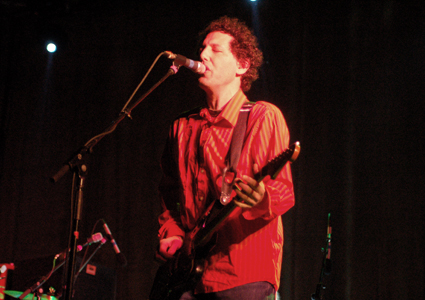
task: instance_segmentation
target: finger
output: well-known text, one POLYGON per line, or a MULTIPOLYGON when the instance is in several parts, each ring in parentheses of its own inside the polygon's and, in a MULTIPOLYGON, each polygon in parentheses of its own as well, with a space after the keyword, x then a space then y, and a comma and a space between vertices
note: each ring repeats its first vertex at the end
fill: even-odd
POLYGON ((236 200, 234 200, 235 205, 241 208, 252 208, 252 206, 246 204, 236 200))
POLYGON ((173 251, 172 243, 171 243, 168 241, 162 241, 164 242, 160 242, 160 244, 159 251, 161 255, 167 258, 171 258, 174 255, 175 251, 175 250, 173 251))
POLYGON ((171 247, 169 247, 167 252, 171 255, 174 255, 179 248, 175 243, 174 243, 169 246, 171 247))
POLYGON ((167 259, 172 258, 173 256, 172 254, 168 253, 168 247, 161 246, 158 251, 161 256, 167 259))
POLYGON ((246 194, 249 194, 254 192, 255 191, 256 181, 248 176, 243 175, 243 180, 241 179, 236 179, 236 183, 235 184, 238 189, 241 190, 245 191, 246 194))
POLYGON ((233 200, 236 206, 243 208, 252 208, 255 204, 254 202, 244 195, 242 193, 241 195, 237 195, 239 196, 233 199, 235 200, 233 200), (245 196, 246 200, 242 199, 243 196, 244 198, 245 196))
POLYGON ((245 178, 244 177, 244 181, 246 179, 247 184, 240 182, 239 184, 243 192, 250 197, 255 199, 257 201, 261 201, 264 195, 265 191, 264 185, 262 182, 258 182, 255 180, 249 177, 245 178))
POLYGON ((250 197, 252 198, 253 196, 252 194, 254 191, 250 186, 242 182, 241 181, 238 185, 238 189, 235 190, 237 194, 241 199, 242 200, 248 200, 249 196, 250 197))
POLYGON ((239 198, 234 200, 238 202, 242 205, 239 207, 250 207, 254 206, 257 202, 257 199, 254 198, 254 195, 250 194, 247 194, 246 191, 242 190, 243 191, 236 190, 236 193, 238 197, 239 198))
POLYGON ((160 243, 159 248, 160 253, 162 254, 166 254, 168 251, 169 246, 168 243, 160 243))
POLYGON ((253 178, 246 175, 243 176, 244 181, 248 184, 250 188, 259 193, 263 194, 264 192, 264 186, 258 181, 253 178))

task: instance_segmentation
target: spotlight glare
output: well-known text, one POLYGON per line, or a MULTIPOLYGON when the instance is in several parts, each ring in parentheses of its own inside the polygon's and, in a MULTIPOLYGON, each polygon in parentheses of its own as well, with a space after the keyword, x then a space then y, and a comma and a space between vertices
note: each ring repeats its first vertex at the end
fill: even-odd
POLYGON ((51 42, 49 42, 46 47, 47 51, 51 53, 52 53, 56 52, 57 48, 55 44, 51 42))

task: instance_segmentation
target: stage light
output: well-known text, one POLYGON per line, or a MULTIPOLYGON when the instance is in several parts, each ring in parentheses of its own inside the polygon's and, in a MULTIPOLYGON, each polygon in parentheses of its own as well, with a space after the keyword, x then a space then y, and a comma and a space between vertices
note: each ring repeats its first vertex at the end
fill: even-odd
POLYGON ((52 42, 48 42, 46 46, 47 51, 51 53, 52 53, 56 52, 57 48, 56 44, 52 42))
POLYGON ((39 26, 37 27, 38 33, 38 37, 40 44, 44 51, 48 51, 49 53, 53 53, 62 51, 63 49, 67 47, 67 35, 61 26, 50 21, 51 20, 40 19, 37 25, 39 26))

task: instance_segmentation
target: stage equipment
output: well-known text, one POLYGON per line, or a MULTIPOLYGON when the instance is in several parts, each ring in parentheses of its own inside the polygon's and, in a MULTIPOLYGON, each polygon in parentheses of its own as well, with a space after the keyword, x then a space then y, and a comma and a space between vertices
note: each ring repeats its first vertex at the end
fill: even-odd
POLYGON ((311 300, 321 300, 322 298, 322 291, 326 288, 323 284, 324 275, 329 275, 331 272, 331 236, 332 232, 331 219, 331 213, 329 213, 328 216, 327 231, 326 240, 326 244, 325 248, 322 248, 321 250, 323 254, 322 265, 319 279, 319 283, 317 284, 315 293, 311 295, 311 300))
POLYGON ((175 60, 174 61, 174 63, 185 67, 191 70, 196 73, 200 74, 204 74, 206 70, 206 66, 201 62, 192 60, 178 54, 175 54, 169 51, 165 51, 166 54, 167 52, 167 58, 175 60))
MULTIPOLYGON (((17 297, 20 299, 27 299, 27 297, 30 293, 34 293, 38 295, 41 288, 44 284, 52 275, 54 273, 60 268, 67 262, 67 257, 71 250, 70 248, 60 253, 55 255, 54 260, 53 267, 50 272, 46 275, 37 280, 36 283, 26 290, 22 294, 17 297), (56 266, 57 259, 62 259, 62 261, 56 266)), ((101 241, 101 242, 90 256, 83 264, 82 266, 72 279, 73 283, 78 275, 84 268, 94 255, 106 241, 100 233, 98 233, 93 235, 89 238, 85 244, 76 246, 75 252, 79 252, 85 247, 97 242, 101 241)))
POLYGON ((24 292, 10 290, 6 290, 4 293, 12 297, 27 300, 34 300, 38 299, 43 300, 55 300, 59 299, 55 297, 50 295, 44 294, 37 294, 39 293, 31 294, 26 294, 28 295, 23 298, 20 298, 20 297, 23 293, 24 292))
POLYGON ((65 267, 66 281, 65 300, 70 300, 72 297, 72 292, 74 288, 75 260, 77 249, 77 244, 79 233, 79 224, 81 220, 83 203, 83 189, 85 185, 85 178, 88 172, 88 167, 86 161, 87 154, 92 153, 94 147, 103 138, 114 131, 119 123, 126 117, 131 118, 131 114, 132 110, 163 82, 170 76, 176 74, 181 66, 186 62, 176 58, 172 65, 164 76, 143 95, 136 101, 132 104, 132 99, 149 74, 153 67, 161 56, 170 56, 170 52, 164 51, 159 54, 144 77, 126 103, 116 118, 103 132, 93 137, 75 152, 72 156, 60 169, 56 174, 51 177, 51 181, 56 182, 62 178, 66 174, 71 170, 73 175, 71 195, 72 215, 72 223, 70 227, 69 240, 69 249, 71 249, 65 267))
POLYGON ((124 254, 122 253, 121 252, 114 238, 113 237, 111 232, 106 222, 102 219, 104 229, 106 233, 109 240, 113 246, 115 252, 118 260, 122 266, 126 266, 127 265, 127 261, 124 254))
MULTIPOLYGON (((77 255, 76 260, 80 272, 74 285, 73 300, 115 300, 116 294, 116 273, 114 269, 88 259, 84 259, 81 255, 77 255)), ((8 285, 6 299, 13 299, 10 297, 20 298, 23 294, 29 284, 37 281, 41 274, 51 273, 53 256, 46 256, 44 257, 31 259, 20 261, 16 261, 15 268, 8 281, 8 285)), ((43 300, 53 299, 51 300, 63 299, 62 295, 63 273, 61 269, 51 275, 46 282, 35 291, 30 293, 23 297, 23 299, 37 299, 37 294, 44 296, 43 300)), ((63 255, 57 259, 58 263, 64 262, 63 255)), ((107 239, 102 239, 101 243, 106 243, 107 239)), ((66 254, 66 250, 62 252, 66 254)))
POLYGON ((57 24, 51 20, 46 17, 39 19, 36 25, 37 37, 43 48, 51 53, 57 52, 55 51, 66 48, 68 41, 68 37, 65 30, 63 29, 61 25, 57 24))
POLYGON ((8 277, 9 271, 15 269, 15 265, 12 263, 2 263, 4 264, 0 264, 0 299, 4 299, 4 292, 7 287, 8 277))

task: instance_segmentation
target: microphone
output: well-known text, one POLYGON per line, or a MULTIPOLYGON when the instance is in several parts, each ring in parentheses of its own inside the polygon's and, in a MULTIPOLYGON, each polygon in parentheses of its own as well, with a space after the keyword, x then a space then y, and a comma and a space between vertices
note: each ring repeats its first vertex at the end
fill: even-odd
POLYGON ((171 51, 165 51, 164 53, 167 57, 168 58, 174 60, 174 63, 179 66, 183 66, 198 74, 204 74, 206 70, 206 66, 201 62, 192 60, 185 57, 181 55, 172 53, 171 51))
POLYGON ((77 246, 77 250, 80 251, 85 247, 91 245, 92 243, 96 243, 100 242, 103 238, 102 234, 100 232, 95 234, 94 234, 89 238, 87 240, 85 244, 77 246))
POLYGON ((325 274, 328 275, 331 273, 332 266, 331 257, 331 236, 332 232, 331 219, 331 213, 329 213, 328 216, 327 236, 327 243, 328 241, 327 247, 327 251, 325 267, 325 274))
MULTIPOLYGON (((87 240, 83 245, 77 245, 77 252, 83 251, 82 250, 83 248, 90 245, 94 243, 97 243, 103 240, 103 237, 101 233, 98 233, 94 234, 89 238, 87 240)), ((60 253, 55 255, 55 259, 56 259, 60 258, 61 260, 66 258, 67 256, 67 252, 69 252, 70 250, 69 248, 68 251, 66 251, 66 250, 60 253)))
POLYGON ((112 244, 117 257, 117 259, 121 264, 123 267, 127 265, 127 261, 124 254, 122 253, 121 252, 114 238, 113 237, 111 232, 106 222, 102 219, 104 229, 106 233, 108 238, 112 244))

